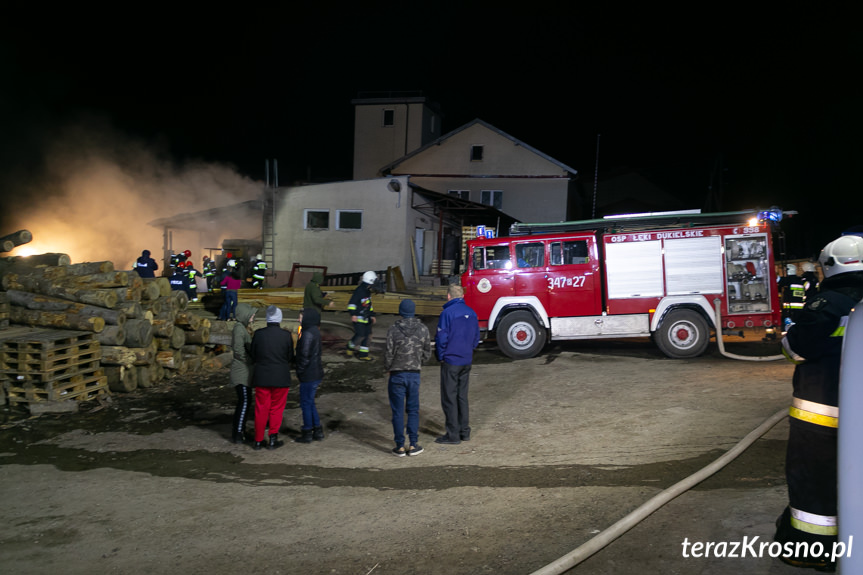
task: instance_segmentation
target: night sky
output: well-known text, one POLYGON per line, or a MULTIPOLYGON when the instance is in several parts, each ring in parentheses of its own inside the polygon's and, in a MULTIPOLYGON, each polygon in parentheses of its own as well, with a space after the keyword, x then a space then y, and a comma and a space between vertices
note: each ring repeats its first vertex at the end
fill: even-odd
POLYGON ((859 83, 863 52, 858 16, 849 10, 788 1, 771 8, 729 3, 695 4, 666 13, 610 3, 548 2, 503 9, 500 3, 463 2, 416 5, 373 3, 349 9, 336 6, 269 8, 185 11, 140 6, 123 17, 78 11, 4 20, 0 43, 3 88, 0 92, 0 196, 6 211, 26 180, 39 177, 46 143, 69 122, 85 121, 114 130, 153 148, 176 163, 195 161, 228 163, 241 174, 263 181, 265 159, 278 159, 282 186, 300 179, 350 179, 352 170, 353 110, 350 101, 361 92, 418 90, 442 107, 444 134, 477 117, 576 169, 592 190, 597 138, 600 133, 599 176, 623 168, 637 170, 680 199, 682 207, 705 208, 710 180, 722 171, 722 211, 777 205, 801 214, 783 225, 791 254, 806 258, 850 225, 863 223, 857 177, 863 122, 859 83))

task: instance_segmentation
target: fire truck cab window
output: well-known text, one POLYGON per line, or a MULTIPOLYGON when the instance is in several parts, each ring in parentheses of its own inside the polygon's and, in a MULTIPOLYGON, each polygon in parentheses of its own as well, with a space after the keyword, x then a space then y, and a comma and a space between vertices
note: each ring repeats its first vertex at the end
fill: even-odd
POLYGON ((554 242, 550 244, 550 261, 551 265, 561 265, 584 264, 589 263, 588 246, 586 240, 575 240, 577 241, 554 242))
POLYGON ((540 242, 539 243, 517 244, 515 248, 518 268, 540 267, 544 266, 544 244, 540 242))
POLYGON ((511 267, 509 248, 508 244, 501 246, 475 247, 472 255, 474 270, 497 269, 510 269, 511 267))

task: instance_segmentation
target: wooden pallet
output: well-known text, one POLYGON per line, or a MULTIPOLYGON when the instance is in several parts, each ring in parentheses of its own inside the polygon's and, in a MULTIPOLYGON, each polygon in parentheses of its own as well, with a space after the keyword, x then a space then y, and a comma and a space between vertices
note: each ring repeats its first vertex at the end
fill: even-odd
POLYGON ((5 382, 4 387, 9 404, 13 406, 24 403, 71 400, 84 401, 94 399, 99 396, 109 394, 107 379, 102 370, 98 369, 92 373, 75 375, 63 382, 54 382, 44 385, 38 385, 33 382, 24 383, 18 382, 5 382))
POLYGON ((36 352, 24 349, 0 349, 0 373, 5 374, 12 373, 49 372, 72 366, 84 364, 101 359, 101 347, 99 341, 90 341, 84 344, 36 352))
POLYGON ((48 369, 40 370, 0 370, 0 381, 25 382, 30 382, 41 385, 46 385, 52 383, 62 383, 67 382, 75 376, 91 374, 100 368, 100 359, 91 357, 74 363, 60 364, 55 365, 48 369))

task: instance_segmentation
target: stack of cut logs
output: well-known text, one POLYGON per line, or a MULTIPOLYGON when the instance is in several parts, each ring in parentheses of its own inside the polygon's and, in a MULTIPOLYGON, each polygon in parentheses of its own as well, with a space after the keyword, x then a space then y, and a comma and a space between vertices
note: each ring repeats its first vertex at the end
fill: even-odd
POLYGON ((10 324, 56 329, 93 332, 101 348, 101 362, 110 390, 128 392, 140 387, 150 387, 177 374, 205 369, 215 369, 227 363, 226 354, 214 355, 220 346, 210 345, 210 320, 187 311, 188 296, 182 291, 171 290, 167 278, 141 279, 135 271, 116 271, 110 261, 70 264, 58 254, 44 254, 27 258, 6 258, 0 262, 0 273, 4 293, 0 293, 0 322, 7 312, 10 324))

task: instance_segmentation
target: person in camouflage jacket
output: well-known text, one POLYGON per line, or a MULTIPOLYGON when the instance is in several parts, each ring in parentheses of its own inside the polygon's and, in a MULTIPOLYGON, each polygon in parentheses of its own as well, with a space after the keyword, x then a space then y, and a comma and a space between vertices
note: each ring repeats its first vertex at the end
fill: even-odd
POLYGON ((431 357, 431 341, 428 329, 419 318, 415 317, 415 303, 408 298, 400 303, 399 312, 400 317, 387 332, 384 366, 388 374, 388 392, 392 414, 395 448, 391 451, 395 456, 418 455, 424 451, 418 442, 420 372, 422 364, 431 357), (405 450, 405 412, 407 412, 407 433, 410 446, 405 450))

